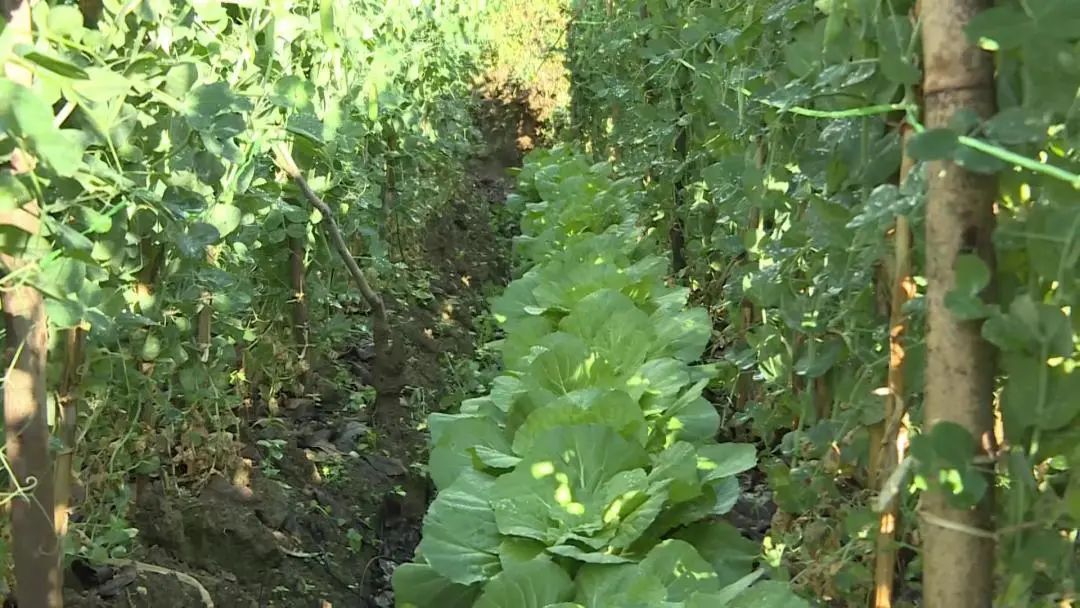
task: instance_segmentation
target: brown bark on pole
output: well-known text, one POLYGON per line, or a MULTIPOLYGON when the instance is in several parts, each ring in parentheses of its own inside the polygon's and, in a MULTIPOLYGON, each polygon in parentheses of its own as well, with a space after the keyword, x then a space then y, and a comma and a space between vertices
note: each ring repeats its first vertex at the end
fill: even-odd
POLYGON ((311 387, 310 376, 312 367, 310 357, 310 317, 305 282, 306 239, 289 237, 290 255, 290 280, 294 295, 294 303, 292 309, 294 339, 303 371, 301 377, 301 381, 307 391, 311 387))
MULTIPOLYGON (((926 432, 944 421, 964 426, 986 449, 993 449, 993 396, 994 360, 991 346, 981 337, 981 322, 958 320, 945 306, 944 297, 955 285, 954 265, 959 255, 976 254, 993 270, 994 262, 991 235, 994 223, 992 207, 996 192, 996 178, 970 173, 950 161, 936 161, 929 165, 926 223, 926 257, 928 320, 925 419, 926 432)), ((994 542, 991 527, 992 496, 989 492, 975 509, 955 509, 941 492, 931 490, 922 494, 921 521, 924 566, 923 583, 925 608, 990 608, 993 595, 994 542)), ((988 0, 939 0, 921 5, 922 31, 925 73, 924 86, 926 123, 928 128, 946 127, 956 113, 964 109, 986 119, 995 112, 993 58, 970 42, 964 30, 973 17, 991 4, 988 0)))
POLYGON ((212 306, 213 294, 208 291, 201 294, 201 306, 198 317, 196 342, 198 350, 200 354, 200 360, 204 363, 209 362, 211 339, 212 341, 212 306))
POLYGON ((103 5, 101 0, 79 0, 79 7, 83 15, 85 26, 89 28, 96 28, 103 11, 103 5))
MULTIPOLYGON (((741 373, 737 379, 736 404, 736 410, 741 412, 745 410, 748 403, 755 398, 756 392, 753 383, 753 371, 741 373)), ((740 303, 740 317, 739 336, 740 340, 745 342, 747 334, 751 328, 759 322, 759 313, 750 298, 743 297, 740 303)), ((762 216, 761 209, 755 206, 751 208, 748 214, 747 229, 756 235, 762 229, 762 216)), ((755 151, 755 165, 759 170, 765 166, 767 150, 764 141, 760 141, 755 151)), ((756 263, 748 253, 743 259, 748 263, 756 263)))
MULTIPOLYGON (((50 458, 46 375, 47 355, 47 321, 42 294, 31 285, 17 284, 0 293, 6 330, 7 349, 3 397, 6 457, 19 495, 10 502, 11 527, 17 601, 21 608, 59 608, 62 604, 60 573, 60 555, 53 519, 54 498, 53 473, 50 458)), ((27 0, 0 0, 0 14, 15 42, 32 43, 31 1, 27 0)), ((33 202, 21 208, 0 213, 0 224, 15 226, 32 235, 38 235, 41 227, 41 206, 33 202)), ((18 65, 8 64, 3 67, 7 78, 26 87, 32 85, 32 73, 18 65)), ((10 273, 26 265, 28 261, 17 255, 5 253, 0 258, 5 271, 10 273)), ((15 172, 26 171, 34 163, 16 150, 11 169, 15 172)))
MULTIPOLYGON (((140 303, 139 312, 145 315, 148 311, 142 307, 142 302, 148 301, 153 295, 154 286, 165 255, 164 246, 149 240, 143 240, 140 244, 141 254, 144 262, 136 278, 136 291, 140 303)), ((154 414, 152 400, 146 400, 140 414, 140 419, 146 433, 151 433, 154 428, 154 414)), ((138 360, 138 369, 146 381, 148 386, 153 387, 152 380, 155 365, 154 361, 138 360)), ((146 490, 149 483, 149 477, 145 474, 138 474, 136 478, 135 497, 134 503, 138 504, 141 498, 145 496, 146 490)))
POLYGON ((395 129, 390 124, 383 126, 386 130, 386 152, 384 156, 384 183, 381 195, 382 208, 388 222, 388 229, 390 233, 384 239, 397 249, 398 260, 404 260, 406 256, 398 214, 397 201, 398 174, 397 163, 398 139, 395 129))
MULTIPOLYGON (((205 363, 209 362, 212 337, 213 309, 213 300, 214 294, 208 289, 202 293, 200 299, 201 307, 198 315, 196 340, 201 362, 205 363)), ((216 266, 220 249, 216 246, 207 247, 206 259, 208 266, 216 266)))
MULTIPOLYGON (((30 286, 18 286, 5 291, 2 296, 8 345, 9 365, 3 392, 6 439, 6 457, 22 494, 11 502, 11 526, 13 535, 16 593, 21 607, 34 608, 61 606, 60 590, 59 551, 52 515, 54 503, 53 476, 48 449, 49 441, 47 393, 45 376, 47 357, 47 323, 41 294, 30 286)), ((9 269, 19 267, 7 265, 9 269)))
MULTIPOLYGON (((679 163, 679 172, 675 179, 674 190, 674 205, 669 232, 669 238, 671 250, 672 274, 678 276, 686 267, 684 229, 681 215, 687 206, 687 190, 684 173, 688 155, 689 135, 689 128, 687 124, 678 124, 677 129, 677 134, 675 142, 675 151, 676 159, 679 163)), ((684 116, 683 98, 681 90, 676 95, 675 101, 678 120, 682 123, 684 116)))
POLYGON ((73 457, 77 447, 77 429, 78 401, 76 392, 81 380, 81 370, 84 358, 83 353, 85 332, 81 326, 66 331, 65 359, 60 388, 58 394, 58 410, 57 423, 62 449, 56 458, 54 523, 57 537, 62 541, 67 533, 72 487, 74 479, 72 468, 73 457))

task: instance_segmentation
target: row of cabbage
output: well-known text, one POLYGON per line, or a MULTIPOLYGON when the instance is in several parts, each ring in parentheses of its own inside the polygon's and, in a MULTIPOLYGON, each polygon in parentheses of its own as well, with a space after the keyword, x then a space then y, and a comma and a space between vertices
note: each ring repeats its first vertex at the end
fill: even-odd
POLYGON ((398 606, 426 608, 493 607, 756 607, 805 605, 779 581, 760 581, 765 571, 753 569, 758 548, 720 517, 734 506, 741 490, 736 475, 757 465, 754 445, 716 442, 719 415, 701 393, 714 375, 713 366, 697 364, 712 334, 706 310, 687 307, 688 289, 667 285, 667 260, 654 254, 653 235, 637 226, 640 182, 611 179, 609 165, 591 164, 568 147, 531 153, 508 204, 521 214, 521 233, 515 245, 525 270, 491 305, 506 334, 500 344, 503 370, 487 395, 462 402, 458 414, 433 414, 429 420, 432 442, 430 474, 439 492, 426 517, 415 563, 401 565, 393 575, 398 606))

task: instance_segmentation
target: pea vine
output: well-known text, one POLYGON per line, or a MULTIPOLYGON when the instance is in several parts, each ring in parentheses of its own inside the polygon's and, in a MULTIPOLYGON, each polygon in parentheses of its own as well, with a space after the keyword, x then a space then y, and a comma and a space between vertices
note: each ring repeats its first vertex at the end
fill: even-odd
POLYGON ((73 527, 67 550, 100 561, 125 554, 134 532, 127 520, 133 492, 165 470, 172 481, 201 482, 210 471, 238 467, 240 423, 258 407, 277 408, 287 400, 338 380, 328 355, 373 333, 355 319, 367 307, 320 228, 332 219, 308 204, 274 163, 272 145, 286 141, 311 190, 326 203, 370 282, 392 308, 421 291, 423 276, 412 269, 420 230, 453 194, 476 143, 470 114, 472 87, 486 44, 485 7, 472 1, 416 4, 408 1, 105 2, 26 2, 31 13, 25 25, 16 17, 0 31, 0 63, 28 78, 0 78, 0 208, 4 216, 0 251, 22 261, 0 279, 6 291, 28 284, 45 295, 53 365, 48 366, 49 421, 57 414, 57 512, 65 512, 71 483, 87 486, 89 521, 73 527), (40 231, 19 222, 26 213, 40 218, 40 231))
POLYGON ((1075 389, 1077 276, 1077 107, 1076 8, 1067 1, 1004 1, 973 16, 966 38, 992 54, 996 67, 996 113, 986 118, 960 111, 948 125, 924 129, 920 96, 924 74, 917 3, 905 0, 821 0, 725 4, 713 2, 574 2, 568 48, 573 133, 621 177, 645 182, 648 217, 672 250, 672 268, 719 325, 714 347, 718 376, 711 386, 722 410, 725 433, 763 443, 762 466, 780 509, 766 544, 784 547, 783 568, 795 585, 817 598, 841 598, 857 604, 873 594, 880 508, 897 497, 903 529, 882 547, 900 558, 897 601, 918 596, 920 573, 919 497, 925 490, 942 488, 961 511, 993 497, 996 532, 980 529, 964 532, 997 541, 997 601, 1004 606, 1048 606, 1074 597, 1078 570, 1074 547, 1077 520, 1076 419, 1080 405, 1075 389), (980 324, 983 339, 996 348, 997 449, 974 459, 978 441, 964 429, 946 423, 922 434, 925 360, 927 165, 940 160, 997 180, 994 271, 975 255, 960 255, 946 306, 955 317, 980 324), (893 255, 901 220, 912 238, 907 302, 900 299, 902 375, 890 375, 890 315, 896 269, 893 255), (883 433, 897 433, 910 437, 910 452, 894 472, 883 469, 878 451, 883 433), (884 407, 895 386, 898 410, 884 407))

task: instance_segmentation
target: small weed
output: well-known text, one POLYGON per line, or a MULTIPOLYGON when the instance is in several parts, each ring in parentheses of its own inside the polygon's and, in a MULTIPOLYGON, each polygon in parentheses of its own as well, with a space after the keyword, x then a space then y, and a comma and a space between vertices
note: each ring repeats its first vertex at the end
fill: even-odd
POLYGON ((256 441, 257 445, 265 449, 267 458, 262 461, 261 466, 262 471, 266 476, 271 478, 275 477, 279 474, 280 470, 277 465, 284 458, 284 448, 286 445, 286 441, 281 439, 263 439, 256 441))

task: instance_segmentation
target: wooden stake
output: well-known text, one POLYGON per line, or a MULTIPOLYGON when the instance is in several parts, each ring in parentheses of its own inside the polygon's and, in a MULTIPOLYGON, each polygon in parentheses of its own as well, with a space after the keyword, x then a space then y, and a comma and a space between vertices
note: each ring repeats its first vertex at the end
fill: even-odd
POLYGON ((76 392, 81 380, 81 370, 84 358, 83 351, 85 332, 80 326, 67 330, 64 367, 58 397, 57 423, 62 449, 57 457, 55 475, 55 495, 54 524, 57 536, 61 540, 66 536, 70 506, 71 490, 74 478, 72 468, 73 455, 77 448, 77 431, 78 401, 76 392))
MULTIPOLYGON (((956 286, 955 263, 960 255, 977 255, 993 273, 995 265, 992 237, 994 224, 993 205, 997 192, 997 178, 973 173, 948 160, 929 163, 926 220, 926 262, 928 326, 924 432, 931 432, 936 425, 949 422, 967 429, 985 451, 994 450, 992 405, 995 371, 994 351, 981 335, 981 322, 958 319, 945 305, 945 295, 956 286)), ((955 509, 941 490, 922 493, 921 516, 924 608, 985 608, 993 604, 995 545, 992 529, 993 483, 987 479, 990 490, 974 509, 955 509)), ((969 39, 965 32, 974 17, 991 6, 990 0, 937 0, 921 5, 924 64, 925 123, 928 129, 947 128, 958 113, 967 112, 986 120, 995 113, 994 58, 969 39)))
MULTIPOLYGON (((165 255, 164 246, 149 240, 145 240, 140 243, 140 249, 144 263, 137 275, 135 288, 140 302, 139 311, 142 315, 147 312, 142 306, 142 302, 152 297, 157 276, 165 255)), ((140 418, 145 432, 150 433, 154 427, 154 421, 153 400, 144 398, 143 407, 140 413, 140 418)), ((138 368, 148 386, 153 387, 152 378, 155 367, 154 361, 138 360, 138 368)), ((135 481, 135 505, 144 496, 149 482, 148 476, 144 474, 138 474, 135 481)))
POLYGON ((289 237, 290 253, 290 280, 294 295, 294 300, 292 308, 294 341, 299 353, 299 357, 302 368, 301 382, 306 390, 311 388, 310 331, 310 318, 305 281, 306 269, 305 265, 306 251, 306 239, 289 237))
MULTIPOLYGON (((59 608, 62 604, 60 580, 60 553, 53 521, 54 481, 50 458, 46 369, 48 351, 47 320, 42 293, 26 283, 17 283, 0 293, 6 329, 7 348, 3 398, 5 433, 5 454, 18 494, 11 502, 10 511, 16 593, 20 608, 59 608)), ((33 44, 30 0, 0 0, 0 19, 6 21, 5 33, 11 43, 33 44)), ((0 225, 15 226, 32 236, 40 235, 42 208, 35 200, 17 209, 0 212, 0 225)), ((28 87, 32 85, 32 71, 13 63, 4 65, 5 76, 13 82, 28 87)), ((33 165, 33 158, 17 149, 12 156, 11 170, 15 173, 28 172, 33 165)), ((19 255, 1 254, 0 261, 6 274, 26 266, 30 262, 19 255)))

